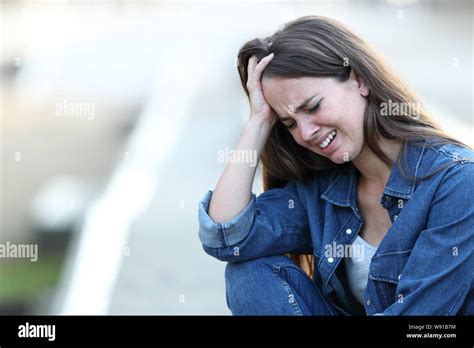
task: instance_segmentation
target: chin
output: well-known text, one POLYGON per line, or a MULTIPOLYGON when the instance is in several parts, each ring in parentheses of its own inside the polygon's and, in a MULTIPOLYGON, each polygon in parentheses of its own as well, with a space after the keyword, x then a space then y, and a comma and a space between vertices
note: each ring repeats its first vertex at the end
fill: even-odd
POLYGON ((351 162, 354 158, 354 152, 344 151, 341 152, 339 148, 336 151, 329 156, 326 156, 334 163, 339 164, 343 164, 349 162, 351 162))
POLYGON ((338 164, 343 164, 348 162, 348 161, 343 159, 345 158, 341 156, 334 157, 334 153, 333 155, 328 157, 333 163, 338 164))

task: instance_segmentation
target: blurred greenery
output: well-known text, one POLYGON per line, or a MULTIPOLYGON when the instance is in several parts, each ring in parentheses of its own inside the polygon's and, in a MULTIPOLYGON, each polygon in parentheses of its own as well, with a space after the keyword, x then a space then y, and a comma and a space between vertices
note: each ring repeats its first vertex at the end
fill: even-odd
POLYGON ((57 283, 63 262, 63 255, 53 255, 51 256, 44 256, 36 262, 32 262, 27 259, 16 260, 8 259, 0 260, 0 304, 5 303, 13 299, 16 301, 23 300, 30 303, 35 301, 42 292, 42 291, 52 287, 57 283))

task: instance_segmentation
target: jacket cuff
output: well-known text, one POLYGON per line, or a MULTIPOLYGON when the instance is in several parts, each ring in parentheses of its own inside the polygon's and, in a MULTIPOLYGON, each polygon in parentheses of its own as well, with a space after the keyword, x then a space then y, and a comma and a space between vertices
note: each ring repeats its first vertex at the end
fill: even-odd
POLYGON ((245 239, 250 231, 252 226, 255 214, 255 203, 256 197, 253 193, 250 201, 246 207, 236 216, 230 220, 224 223, 215 223, 208 214, 208 211, 213 191, 209 190, 199 203, 199 237, 203 245, 213 248, 227 247, 238 243, 245 239))

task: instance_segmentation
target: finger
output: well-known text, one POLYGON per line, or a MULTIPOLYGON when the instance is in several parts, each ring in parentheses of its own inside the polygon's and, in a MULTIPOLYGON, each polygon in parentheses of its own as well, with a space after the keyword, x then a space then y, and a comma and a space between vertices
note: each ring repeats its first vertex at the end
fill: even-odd
POLYGON ((255 79, 259 80, 262 74, 262 73, 266 67, 272 59, 274 55, 274 53, 270 53, 272 54, 268 55, 260 60, 260 62, 258 63, 253 71, 254 76, 255 74, 255 79))
MULTIPOLYGON (((271 60, 273 57, 273 53, 261 59, 259 63, 254 66, 253 66, 257 59, 255 56, 255 62, 253 59, 252 62, 252 72, 248 77, 248 86, 251 88, 255 88, 260 89, 260 81, 262 73, 265 68, 271 60)), ((252 58, 254 57, 253 55, 252 58)))
POLYGON ((253 55, 249 58, 248 62, 247 73, 248 81, 253 74, 255 67, 257 64, 257 57, 254 55, 253 55))

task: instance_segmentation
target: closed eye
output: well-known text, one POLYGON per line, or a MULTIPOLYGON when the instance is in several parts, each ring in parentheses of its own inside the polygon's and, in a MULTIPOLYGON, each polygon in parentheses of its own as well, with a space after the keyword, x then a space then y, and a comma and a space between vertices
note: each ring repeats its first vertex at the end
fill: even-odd
POLYGON ((315 106, 316 107, 314 107, 308 111, 310 112, 308 113, 312 113, 316 111, 319 107, 321 103, 321 101, 325 98, 321 98, 315 106))
MULTIPOLYGON (((313 113, 314 113, 319 109, 321 102, 324 98, 321 98, 318 102, 312 109, 308 110, 308 113, 312 114, 313 113)), ((285 124, 283 123, 286 128, 289 129, 293 129, 296 124, 296 122, 292 122, 291 124, 285 124)))

